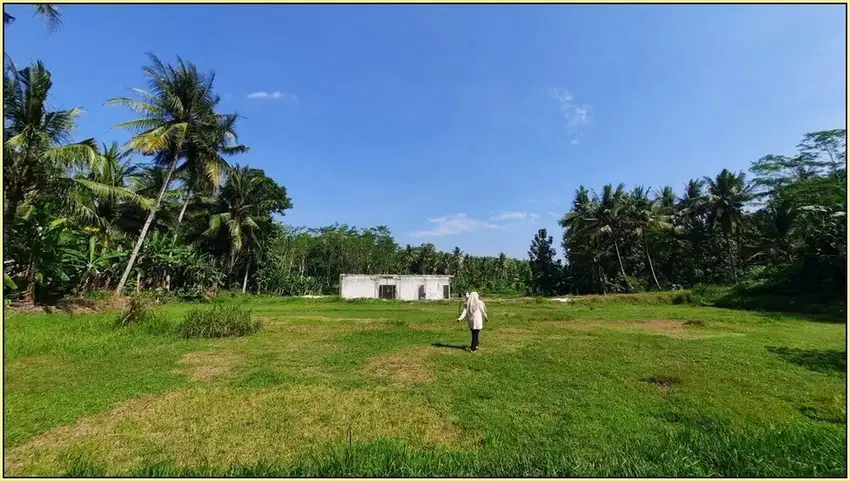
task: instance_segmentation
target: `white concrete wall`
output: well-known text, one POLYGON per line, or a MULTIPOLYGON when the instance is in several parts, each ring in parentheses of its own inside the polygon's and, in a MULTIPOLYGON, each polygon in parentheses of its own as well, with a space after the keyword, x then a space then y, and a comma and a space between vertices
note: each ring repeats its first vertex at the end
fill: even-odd
POLYGON ((340 291, 341 297, 346 299, 367 298, 376 298, 378 294, 376 284, 374 280, 367 276, 346 276, 341 279, 340 291))
POLYGON ((368 298, 378 298, 378 285, 396 285, 396 295, 398 300, 419 300, 420 286, 424 286, 426 300, 443 300, 443 286, 451 284, 451 276, 391 276, 343 275, 340 284, 340 296, 345 299, 368 298))

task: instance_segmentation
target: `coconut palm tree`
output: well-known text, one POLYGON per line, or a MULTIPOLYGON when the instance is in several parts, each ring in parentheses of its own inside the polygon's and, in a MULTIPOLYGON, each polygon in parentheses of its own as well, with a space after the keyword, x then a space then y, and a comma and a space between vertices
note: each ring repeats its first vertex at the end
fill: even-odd
POLYGON ((130 186, 130 180, 139 172, 139 166, 133 164, 131 158, 132 152, 121 148, 116 141, 109 145, 103 144, 101 153, 97 155, 94 164, 76 174, 74 180, 78 187, 71 190, 69 197, 72 211, 78 219, 101 232, 101 240, 107 243, 113 239, 123 237, 120 227, 125 205, 129 205, 143 209, 149 209, 152 205, 152 198, 142 196, 130 186))
POLYGON ((711 229, 718 227, 728 237, 741 231, 745 204, 752 199, 751 188, 745 181, 746 176, 744 172, 733 173, 724 168, 715 178, 703 177, 707 188, 707 192, 704 198, 704 203, 707 215, 707 220, 711 229))
MULTIPOLYGON (((292 205, 284 187, 278 185, 260 169, 237 165, 232 170, 219 196, 215 212, 210 218, 209 227, 204 234, 210 237, 225 233, 229 243, 230 264, 229 269, 233 269, 237 258, 246 246, 250 250, 255 249, 260 243, 259 233, 264 228, 271 224, 271 215, 275 213, 281 214, 292 205)), ((250 255, 243 283, 243 290, 246 285, 250 269, 250 255)))
POLYGON ((608 236, 612 239, 622 276, 626 284, 627 289, 632 290, 624 268, 617 239, 624 229, 626 222, 624 211, 627 205, 626 200, 625 186, 622 182, 615 188, 610 184, 604 185, 601 197, 594 193, 593 204, 595 208, 592 213, 593 217, 588 219, 589 223, 588 227, 596 231, 598 235, 608 236))
POLYGON ((582 222, 587 218, 590 217, 591 203, 588 190, 582 185, 576 190, 571 211, 566 214, 559 220, 559 224, 565 231, 565 239, 569 236, 571 231, 576 232, 580 231, 582 222))
MULTIPOLYGON (((111 99, 107 104, 127 107, 139 114, 140 118, 116 125, 137 133, 128 143, 132 149, 143 154, 155 156, 157 163, 166 168, 164 181, 144 224, 124 272, 115 292, 119 295, 123 289, 147 234, 178 167, 195 172, 206 172, 210 182, 218 182, 221 173, 207 155, 187 155, 193 143, 198 151, 207 151, 213 149, 208 140, 217 136, 211 133, 221 129, 225 116, 216 112, 220 99, 213 91, 214 73, 201 74, 196 66, 178 57, 176 66, 163 64, 157 57, 150 54, 151 65, 142 68, 148 78, 148 90, 133 89, 136 99, 126 97, 111 99), (179 165, 180 159, 184 159, 184 165, 179 165)), ((229 135, 235 138, 235 132, 230 131, 229 135)))
POLYGON ((667 193, 668 197, 663 197, 658 201, 649 200, 649 190, 639 185, 633 191, 628 200, 626 220, 630 228, 641 240, 644 245, 645 254, 656 287, 661 290, 653 264, 646 235, 648 231, 656 229, 666 229, 670 227, 669 217, 662 213, 662 201, 669 202, 672 191, 667 193))
POLYGON ((661 213, 669 216, 674 214, 677 199, 672 187, 668 185, 662 188, 661 190, 656 192, 656 197, 655 201, 661 213))
POLYGON ((707 189, 703 202, 707 222, 708 232, 712 233, 719 229, 729 248, 731 267, 737 279, 737 268, 739 260, 735 250, 738 246, 733 241, 733 236, 737 238, 744 228, 744 207, 746 203, 752 200, 751 186, 746 184, 745 172, 733 173, 724 168, 715 178, 704 177, 707 189))
POLYGON ((15 220, 19 205, 26 200, 34 204, 57 198, 55 187, 57 180, 67 178, 67 174, 71 168, 83 168, 95 164, 98 158, 94 141, 90 139, 77 143, 70 142, 77 118, 82 112, 78 107, 68 110, 49 110, 46 102, 52 86, 51 75, 40 61, 34 64, 21 70, 7 69, 4 76, 4 159, 3 163, 4 223, 9 227, 15 220))
POLYGON ((219 187, 224 175, 229 172, 230 167, 224 157, 247 153, 250 149, 243 145, 239 144, 236 135, 236 124, 240 117, 235 114, 228 114, 219 116, 219 123, 213 128, 199 133, 205 138, 200 142, 188 142, 183 156, 187 160, 175 170, 175 177, 183 182, 182 197, 182 207, 177 219, 178 226, 182 223, 187 209, 197 194, 214 195, 219 187))
MULTIPOLYGON (((51 32, 52 32, 58 29, 62 22, 61 14, 55 4, 34 4, 34 15, 45 20, 46 21, 51 32)), ((4 11, 4 24, 8 25, 14 22, 16 18, 10 14, 4 11)))

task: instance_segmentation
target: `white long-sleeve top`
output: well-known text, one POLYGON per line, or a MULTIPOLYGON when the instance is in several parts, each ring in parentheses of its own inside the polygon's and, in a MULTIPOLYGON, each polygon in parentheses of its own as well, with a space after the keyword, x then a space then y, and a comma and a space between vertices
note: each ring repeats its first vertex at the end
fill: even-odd
POLYGON ((482 305, 480 309, 475 312, 470 313, 465 306, 458 320, 459 321, 463 320, 466 317, 468 320, 468 324, 470 329, 477 330, 483 329, 484 325, 484 319, 487 318, 486 308, 482 305))

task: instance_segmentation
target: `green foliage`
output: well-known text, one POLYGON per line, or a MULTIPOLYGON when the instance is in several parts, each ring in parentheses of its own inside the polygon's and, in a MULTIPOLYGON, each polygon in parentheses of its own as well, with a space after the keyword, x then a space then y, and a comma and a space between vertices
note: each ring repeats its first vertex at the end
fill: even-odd
POLYGON ((689 180, 679 198, 669 185, 654 192, 644 186, 604 185, 598 193, 579 186, 571 208, 561 219, 565 264, 558 260, 550 238, 544 230, 534 236, 527 260, 466 254, 458 247, 446 253, 429 244, 399 246, 387 226, 360 229, 343 223, 312 229, 284 226, 274 219, 293 206, 286 189, 260 169, 228 164, 226 158, 249 150, 238 142, 236 114, 221 114, 212 78, 181 58, 169 65, 152 55, 145 69, 148 90, 135 89, 133 98, 114 98, 108 103, 129 108, 140 117, 118 124, 133 134, 126 150, 117 142, 99 147, 92 138, 75 143, 71 137, 80 109, 50 110, 47 100, 52 88, 51 74, 39 61, 24 69, 6 68, 4 86, 4 174, 5 294, 29 303, 55 303, 67 298, 85 299, 88 292, 111 289, 155 292, 162 298, 207 299, 221 289, 288 296, 338 292, 341 274, 448 274, 454 276, 453 293, 475 290, 494 296, 631 293, 691 288, 703 284, 735 286, 740 306, 746 295, 840 299, 846 291, 846 132, 842 129, 806 133, 793 156, 767 155, 751 164, 750 175, 725 169, 715 175, 689 180), (138 163, 137 155, 148 156, 150 162, 138 163))
POLYGON ((178 327, 178 332, 180 336, 187 339, 194 338, 216 338, 248 335, 259 331, 262 327, 262 320, 252 318, 251 311, 235 305, 216 304, 209 308, 193 308, 187 312, 182 323, 178 327))
POLYGON ((724 169, 718 175, 688 182, 681 198, 676 200, 671 188, 665 187, 650 199, 647 190, 640 186, 627 195, 623 186, 604 185, 601 195, 592 195, 582 186, 576 191, 572 209, 562 218, 566 256, 565 291, 583 293, 617 293, 658 289, 688 288, 703 284, 736 285, 737 302, 728 301, 729 305, 748 305, 745 296, 810 297, 816 293, 835 299, 843 298, 846 290, 846 175, 843 165, 846 149, 843 129, 806 134, 797 154, 791 157, 768 155, 753 163, 751 170, 754 175, 750 183, 743 172, 734 173, 724 169))
POLYGON ((260 292, 284 296, 295 296, 321 293, 321 284, 319 280, 309 276, 303 276, 291 273, 281 267, 282 266, 272 264, 272 265, 261 267, 256 273, 256 280, 257 286, 260 292))
POLYGON ((556 252, 552 246, 553 238, 547 235, 546 229, 540 229, 532 241, 528 255, 530 260, 532 276, 530 288, 530 292, 536 295, 550 296, 559 292, 562 272, 562 267, 559 260, 555 259, 556 252))

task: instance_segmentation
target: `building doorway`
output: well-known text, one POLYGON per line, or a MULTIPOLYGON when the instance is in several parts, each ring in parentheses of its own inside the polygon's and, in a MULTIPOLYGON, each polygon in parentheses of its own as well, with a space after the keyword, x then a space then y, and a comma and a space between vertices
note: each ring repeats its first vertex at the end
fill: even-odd
POLYGON ((380 285, 378 289, 378 295, 379 299, 396 299, 396 285, 380 285))

